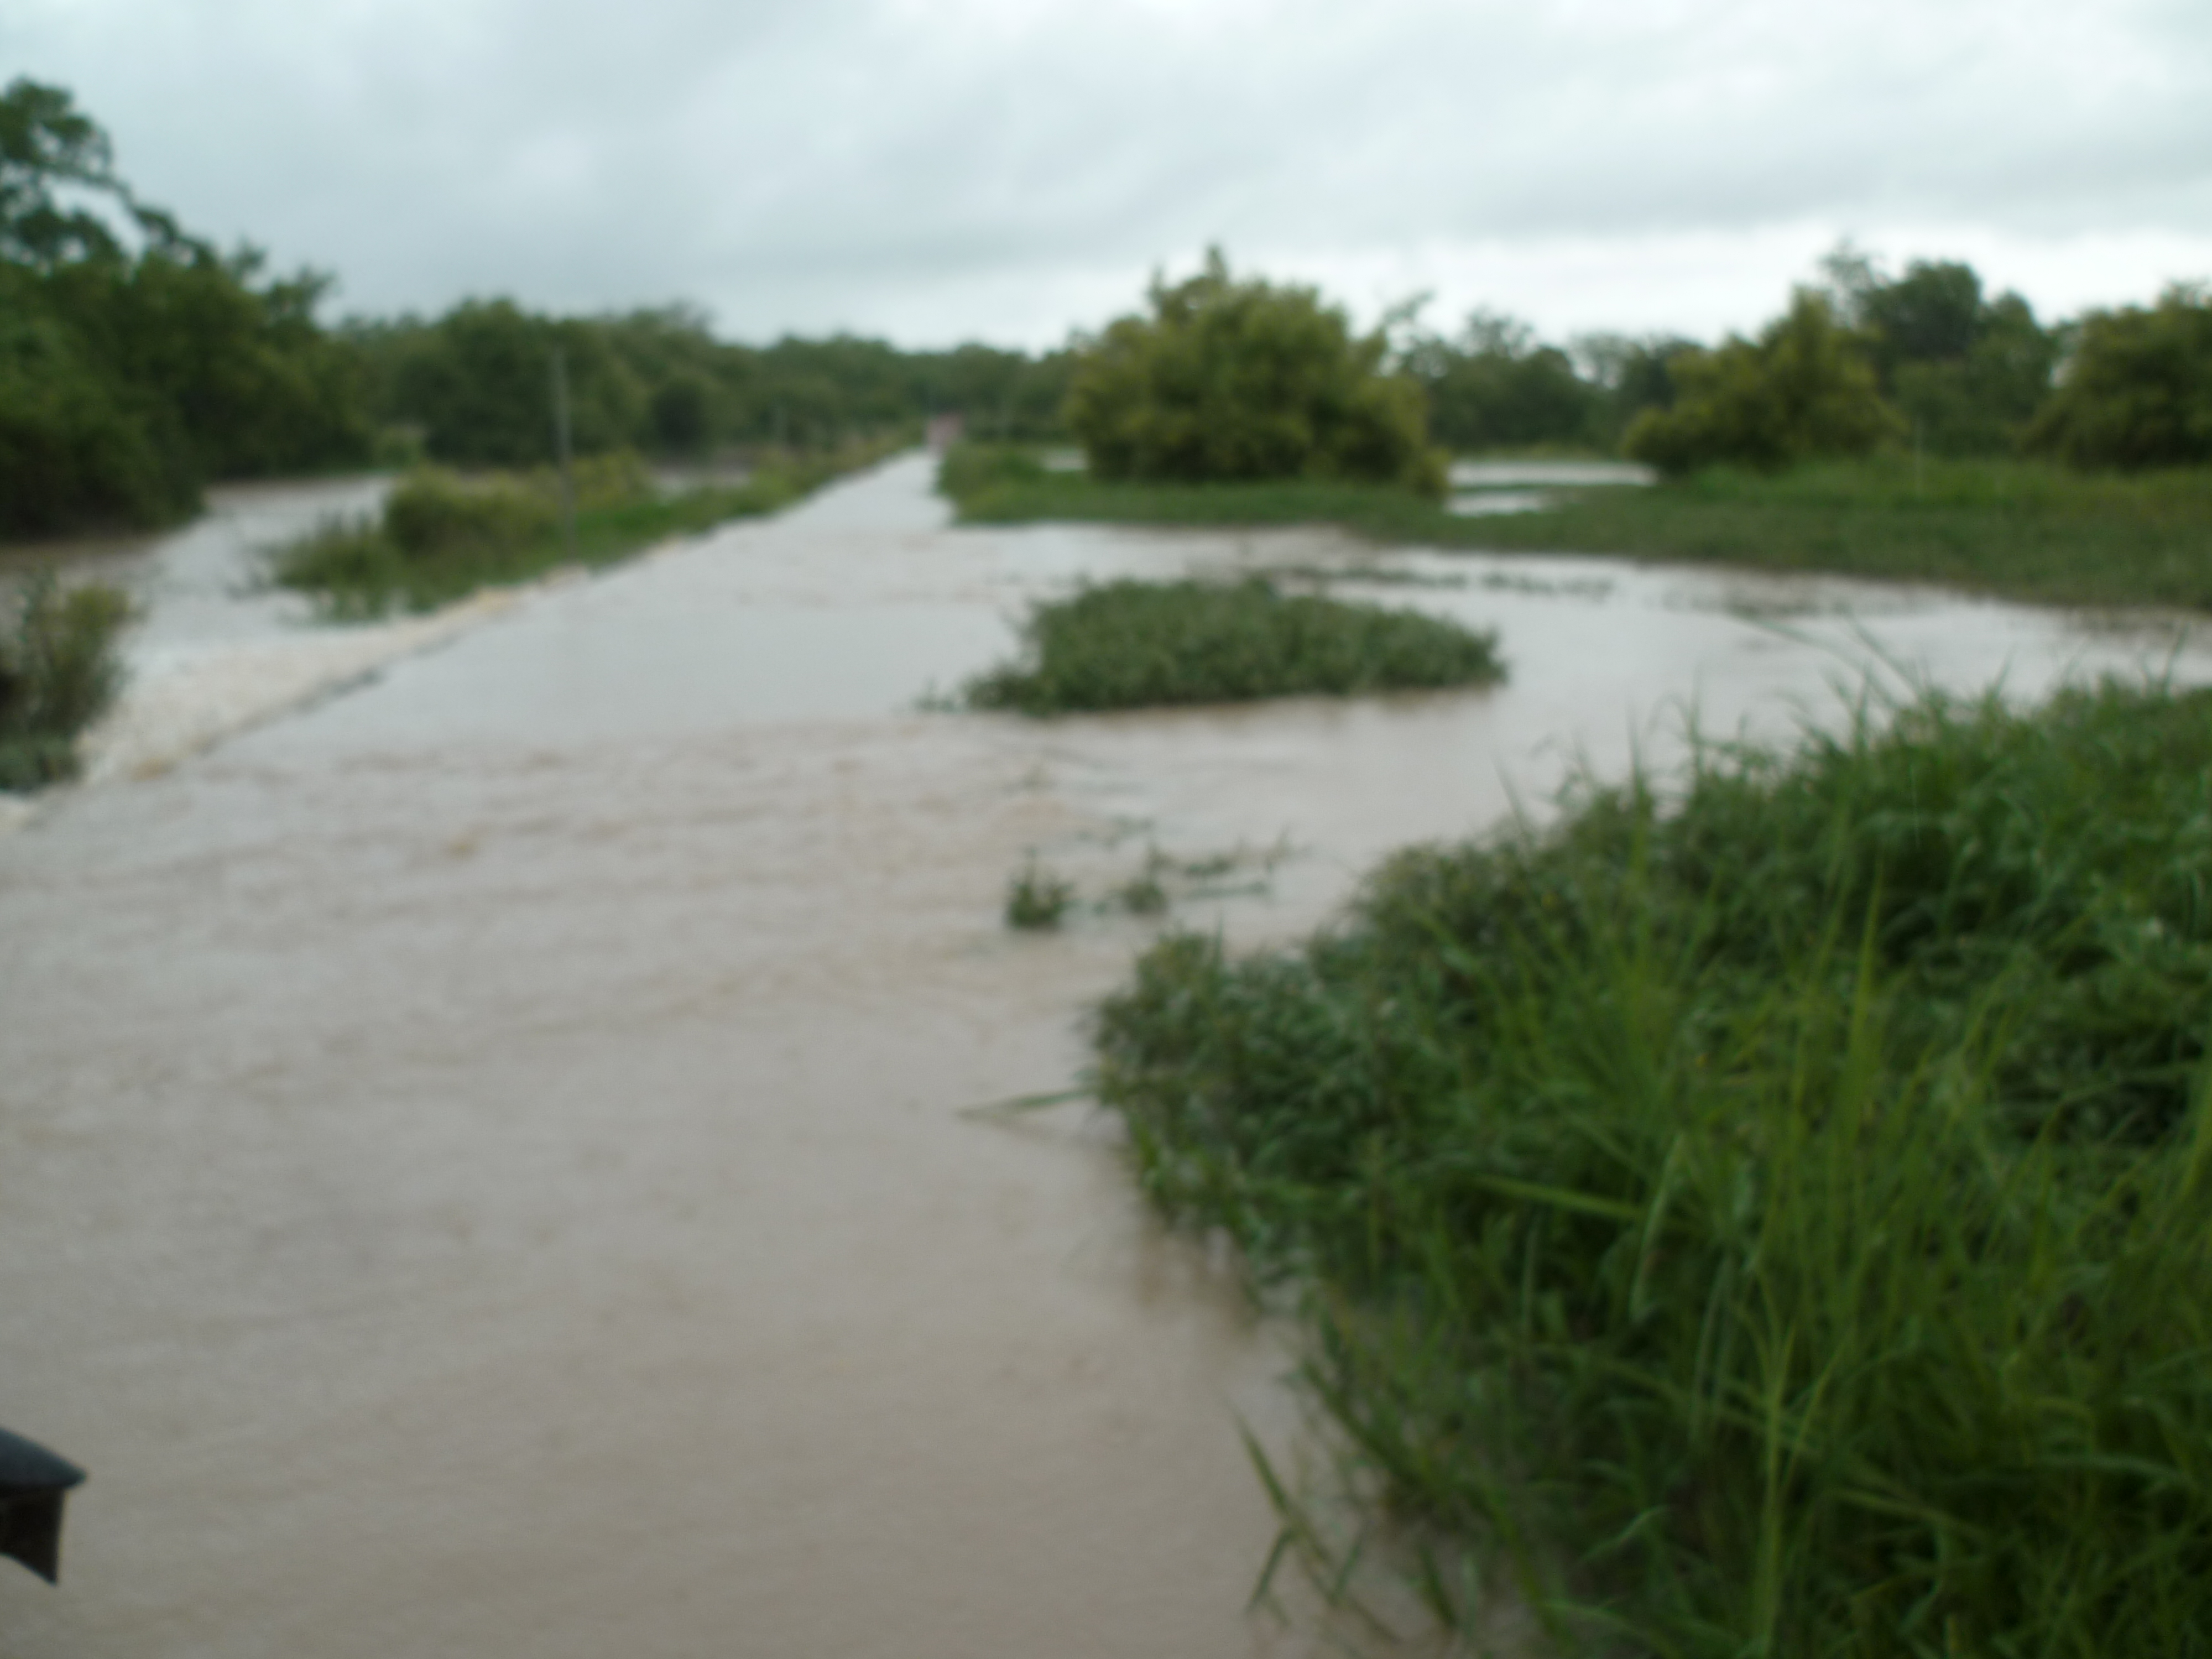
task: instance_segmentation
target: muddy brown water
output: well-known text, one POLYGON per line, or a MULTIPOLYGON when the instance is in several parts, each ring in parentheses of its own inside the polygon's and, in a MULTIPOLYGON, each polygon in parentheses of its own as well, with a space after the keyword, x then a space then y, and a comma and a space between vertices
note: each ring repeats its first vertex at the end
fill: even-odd
MULTIPOLYGON (((62 1587, 0 1573, 0 1653, 59 1656, 531 1655, 1238 1656, 1308 1651, 1310 1631, 1244 1610, 1274 1530, 1237 1429, 1289 1439, 1285 1339, 1249 1319, 1218 1265, 1147 1223, 1102 1126, 1077 1106, 998 1121, 962 1109, 1065 1084, 1083 1060, 1080 1016, 1152 933, 1131 918, 1085 913, 1058 937, 1015 936, 998 919, 1007 876, 1033 853, 1101 893, 1158 847, 1176 858, 1276 848, 1181 915, 1248 941, 1285 938, 1322 919, 1382 851, 1537 806, 1577 755, 1601 773, 1675 752, 1685 708, 1720 732, 1831 717, 1864 665, 2033 694, 2062 675, 2152 664, 2212 678, 2212 660, 2174 624, 2108 623, 1846 583, 1766 582, 1589 560, 1377 554, 1316 532, 1213 537, 1060 528, 950 532, 919 459, 897 462, 781 519, 678 546, 603 579, 549 588, 379 678, 198 754, 57 799, 0 848, 0 1418, 93 1470, 70 1508, 62 1587), (1396 579, 1360 592, 1498 626, 1514 678, 1494 693, 1030 723, 915 710, 1005 649, 1019 603, 1089 574, 1322 565, 1396 579)), ((160 612, 141 664, 159 677, 160 612)))

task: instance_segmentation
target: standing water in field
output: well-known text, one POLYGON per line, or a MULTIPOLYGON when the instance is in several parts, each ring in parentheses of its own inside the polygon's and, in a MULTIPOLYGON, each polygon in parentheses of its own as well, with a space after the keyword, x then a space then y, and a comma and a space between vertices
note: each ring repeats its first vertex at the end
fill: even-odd
MULTIPOLYGON (((1242 1656, 1308 1651, 1311 1628, 1244 1612, 1275 1527, 1237 1430, 1285 1437, 1285 1354, 1206 1256, 1148 1224, 1103 1128, 1077 1105, 1016 1114, 966 1108, 1064 1087, 1083 1062, 1082 1010, 1116 982, 1155 923, 1085 907, 1042 938, 1000 925, 1007 878, 1034 856, 1097 900, 1163 857, 1224 878, 1182 889, 1179 920, 1256 942, 1309 929, 1384 850, 1538 808, 1570 766, 1665 758, 1692 711, 1708 732, 1782 736, 1875 671, 2035 695, 2063 674, 2143 665, 2212 678, 2212 661, 2168 628, 2121 629, 1933 593, 1644 568, 1615 561, 1379 553, 1321 532, 1211 536, 1071 528, 951 531, 918 459, 595 580, 539 589, 365 684, 194 755, 192 706, 238 652, 352 638, 280 619, 161 687, 164 601, 151 593, 140 692, 106 740, 139 757, 0 841, 0 1418, 92 1471, 71 1504, 62 1587, 0 1574, 0 1647, 21 1656, 835 1654, 1242 1656), (1030 722, 915 710, 1007 653, 1024 603, 1093 578, 1269 570, 1498 629, 1511 679, 1495 691, 1030 722)), ((306 692, 264 676, 247 712, 264 718, 306 692)))

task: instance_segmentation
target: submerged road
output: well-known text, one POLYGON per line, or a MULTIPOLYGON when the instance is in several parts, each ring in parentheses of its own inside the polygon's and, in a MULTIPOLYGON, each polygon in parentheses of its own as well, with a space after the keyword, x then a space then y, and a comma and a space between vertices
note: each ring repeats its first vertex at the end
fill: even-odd
POLYGON ((1781 732, 1878 655, 1948 684, 2039 690, 2061 673, 2172 659, 2184 678, 2212 678, 2204 653, 2170 633, 1848 584, 1754 582, 1606 562, 1377 554, 1316 532, 1248 537, 946 528, 923 460, 901 460, 787 514, 670 549, 605 578, 542 590, 360 688, 222 744, 64 797, 0 843, 0 1413, 93 1472, 71 1504, 60 1589, 0 1573, 0 1650, 15 1659, 394 1656, 1243 1656, 1307 1651, 1309 1632, 1243 1610, 1275 1528, 1237 1430, 1288 1435, 1283 1353, 1202 1253, 1155 1231, 1128 1191, 1107 1128, 1075 1106, 1005 1121, 963 1107, 1066 1084, 1082 1060, 1081 1011, 1120 976, 1150 925, 1087 912, 1063 936, 1015 936, 998 919, 1006 878, 1034 851, 1100 895, 1159 847, 1181 860, 1275 845, 1289 851, 1267 883, 1189 901, 1183 920, 1260 940, 1317 922, 1380 851, 1540 804, 1574 756, 1616 771, 1633 747, 1664 758, 1691 705, 1710 730, 1781 732), (1395 578, 1372 595, 1498 625, 1515 678, 1497 693, 1034 723, 915 711, 1006 649, 1021 599, 1090 575, 1323 564, 1395 578))

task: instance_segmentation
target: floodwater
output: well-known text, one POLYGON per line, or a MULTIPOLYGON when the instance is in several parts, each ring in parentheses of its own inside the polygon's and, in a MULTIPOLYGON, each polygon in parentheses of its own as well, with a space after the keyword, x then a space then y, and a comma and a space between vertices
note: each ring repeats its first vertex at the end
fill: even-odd
MULTIPOLYGON (((1762 580, 1586 559, 1377 553, 1320 532, 1211 536, 1063 527, 951 532, 914 458, 833 489, 793 514, 674 547, 603 578, 544 586, 433 635, 362 633, 349 673, 319 684, 241 670, 227 741, 158 706, 160 599, 141 647, 152 677, 102 742, 136 761, 44 806, 0 846, 0 1419, 93 1471, 70 1506, 62 1586, 0 1573, 0 1651, 25 1659, 315 1656, 1235 1656, 1309 1652, 1310 1628, 1244 1610, 1274 1530, 1237 1428, 1287 1443, 1285 1339, 1249 1317, 1216 1263, 1146 1222, 1100 1123, 1078 1106, 995 1117, 965 1108, 1065 1085, 1083 1060, 1080 1018, 1152 931, 1129 917, 1086 912, 1060 936, 1016 936, 999 922, 1006 878, 1032 854, 1101 895, 1158 848, 1178 860, 1273 849, 1180 911, 1244 941, 1285 938, 1322 920, 1381 852, 1540 805, 1577 756, 1601 772, 1677 753, 1686 711, 1721 734, 1831 717, 1865 671, 2035 693, 2063 674, 2150 666, 2212 679, 2212 657, 2173 623, 2102 622, 1844 582, 1762 580), (1023 600, 1093 576, 1200 569, 1349 573, 1345 591, 1497 626, 1513 678, 1496 692, 1032 722, 916 709, 1006 649, 1023 600)), ((299 628, 268 617, 239 661, 299 628)))

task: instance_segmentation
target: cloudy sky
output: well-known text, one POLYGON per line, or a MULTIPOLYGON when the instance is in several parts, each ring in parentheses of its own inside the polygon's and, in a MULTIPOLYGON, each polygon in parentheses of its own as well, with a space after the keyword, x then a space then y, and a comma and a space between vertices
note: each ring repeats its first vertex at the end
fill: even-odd
POLYGON ((1154 268, 1182 273, 1215 241, 1239 268, 1317 282, 1364 319, 1417 291, 1434 293, 1427 320, 1447 327, 1477 304, 1520 314, 1553 337, 1595 328, 1711 334, 1757 325, 1842 235, 1887 258, 1961 256, 2048 313, 2149 298, 2166 280, 2212 276, 2212 4, 2188 0, 1857 0, 1847 6, 1752 0, 3 0, 0 72, 64 84, 114 137, 121 174, 199 233, 337 272, 343 310, 439 310, 465 295, 505 293, 550 309, 599 309, 687 299, 738 339, 846 328, 921 345, 970 338, 1041 346, 1133 307, 1154 268))

